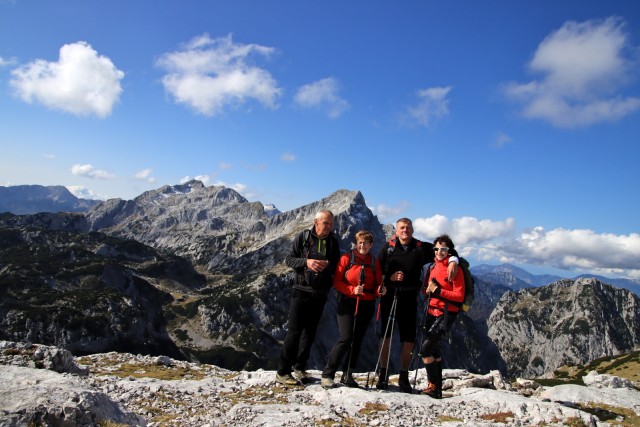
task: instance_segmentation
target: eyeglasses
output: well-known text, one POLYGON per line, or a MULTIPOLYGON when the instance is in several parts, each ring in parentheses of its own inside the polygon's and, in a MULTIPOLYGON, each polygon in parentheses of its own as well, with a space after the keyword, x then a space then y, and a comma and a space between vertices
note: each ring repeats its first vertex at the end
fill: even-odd
POLYGON ((436 252, 436 253, 440 251, 441 252, 448 252, 449 250, 449 248, 447 247, 434 247, 434 252, 436 252))
POLYGON ((371 242, 365 241, 360 241, 355 244, 359 245, 371 245, 371 242))

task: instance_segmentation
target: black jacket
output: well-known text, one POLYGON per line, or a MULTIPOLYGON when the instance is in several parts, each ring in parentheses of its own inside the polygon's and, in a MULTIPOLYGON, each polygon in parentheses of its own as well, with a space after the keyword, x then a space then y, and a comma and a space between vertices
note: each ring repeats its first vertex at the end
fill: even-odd
POLYGON ((340 257, 339 243, 332 232, 327 236, 323 238, 317 236, 313 228, 310 230, 305 230, 298 235, 293 241, 292 248, 285 260, 286 265, 292 268, 296 271, 296 277, 293 286, 294 289, 314 293, 327 294, 332 286, 333 276, 340 257), (307 259, 324 259, 329 261, 329 266, 321 273, 316 273, 311 271, 306 268, 306 263, 307 259))

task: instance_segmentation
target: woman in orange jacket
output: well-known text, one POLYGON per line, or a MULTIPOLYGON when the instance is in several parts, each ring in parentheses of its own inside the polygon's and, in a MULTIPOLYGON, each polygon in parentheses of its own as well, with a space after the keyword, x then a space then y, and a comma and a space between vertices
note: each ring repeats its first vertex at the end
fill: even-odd
POLYGON ((434 247, 435 257, 432 266, 425 275, 425 285, 424 290, 428 300, 428 304, 425 322, 426 338, 421 347, 421 355, 426 368, 428 379, 428 387, 422 392, 436 399, 442 398, 442 350, 441 345, 442 339, 452 326, 464 300, 465 289, 464 274, 457 274, 452 282, 448 280, 449 252, 454 249, 454 245, 449 235, 443 234, 434 240, 434 247))
POLYGON ((335 386, 334 379, 338 366, 343 358, 348 353, 343 363, 343 374, 340 382, 350 387, 359 387, 351 374, 351 370, 356 365, 363 340, 375 310, 375 298, 385 294, 386 290, 382 285, 382 270, 378 261, 370 252, 373 242, 373 234, 363 230, 357 233, 355 237, 355 249, 342 255, 339 262, 334 275, 333 285, 338 292, 337 321, 339 329, 339 338, 329 353, 327 363, 322 372, 321 385, 325 388, 331 388, 335 386))

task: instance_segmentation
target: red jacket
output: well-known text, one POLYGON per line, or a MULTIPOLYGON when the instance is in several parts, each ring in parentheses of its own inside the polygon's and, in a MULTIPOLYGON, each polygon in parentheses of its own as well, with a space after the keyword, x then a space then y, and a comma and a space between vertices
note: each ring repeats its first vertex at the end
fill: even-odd
MULTIPOLYGON (((425 294, 429 282, 433 276, 440 285, 438 296, 432 295, 429 299, 429 306, 428 313, 438 317, 444 313, 445 301, 451 301, 461 303, 464 301, 465 293, 465 288, 464 275, 459 269, 453 282, 447 281, 449 259, 448 257, 441 261, 434 259, 434 264, 429 275, 426 279, 424 289, 425 294)), ((457 312, 461 309, 454 304, 448 304, 448 312, 457 312)))
POLYGON ((382 282, 382 270, 379 261, 375 259, 375 276, 371 264, 372 256, 370 252, 364 256, 353 250, 354 256, 354 263, 351 268, 347 271, 349 266, 351 253, 343 254, 340 259, 334 275, 333 284, 336 290, 349 297, 358 298, 354 293, 355 288, 360 284, 360 276, 361 270, 363 267, 365 271, 364 284, 364 293, 360 296, 361 300, 368 301, 372 301, 379 296, 378 289, 382 282), (345 278, 345 271, 346 273, 346 281, 345 278))

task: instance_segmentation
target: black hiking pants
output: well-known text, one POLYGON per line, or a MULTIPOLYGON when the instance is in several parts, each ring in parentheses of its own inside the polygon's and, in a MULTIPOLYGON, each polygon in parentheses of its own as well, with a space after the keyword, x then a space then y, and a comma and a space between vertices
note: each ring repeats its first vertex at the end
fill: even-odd
POLYGON ((343 367, 343 371, 346 371, 349 366, 349 358, 351 361, 350 369, 353 373, 358 360, 362 344, 375 310, 375 301, 365 301, 361 300, 358 306, 358 315, 354 316, 357 299, 348 297, 338 292, 337 319, 339 331, 339 338, 329 353, 327 363, 323 369, 322 376, 325 377, 334 378, 336 372, 340 364, 344 358, 343 367))
POLYGON ((292 369, 301 370, 305 370, 307 361, 309 359, 311 348, 315 338, 316 332, 327 298, 326 294, 320 294, 302 291, 294 288, 292 292, 288 323, 288 330, 282 348, 278 370, 278 374, 283 375, 290 374, 292 369))

